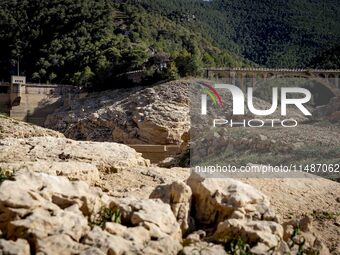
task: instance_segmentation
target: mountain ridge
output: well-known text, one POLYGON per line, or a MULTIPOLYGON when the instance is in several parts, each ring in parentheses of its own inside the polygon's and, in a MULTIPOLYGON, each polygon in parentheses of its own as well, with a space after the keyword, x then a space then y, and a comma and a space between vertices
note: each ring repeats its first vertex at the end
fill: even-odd
POLYGON ((0 2, 0 80, 8 80, 10 75, 17 74, 17 65, 20 61, 20 75, 26 75, 29 82, 71 84, 99 90, 135 85, 124 73, 136 70, 143 70, 137 84, 151 84, 161 80, 170 80, 188 76, 199 76, 203 67, 239 67, 252 66, 290 68, 340 68, 338 44, 340 37, 340 9, 334 0, 317 1, 313 0, 285 1, 276 1, 268 0, 259 2, 237 1, 221 1, 175 0, 170 2, 163 0, 130 0, 120 1, 102 0, 98 1, 88 0, 77 2, 69 0, 56 0, 38 3, 32 0, 18 2, 6 1, 0 2), (311 15, 316 22, 311 23, 311 15))

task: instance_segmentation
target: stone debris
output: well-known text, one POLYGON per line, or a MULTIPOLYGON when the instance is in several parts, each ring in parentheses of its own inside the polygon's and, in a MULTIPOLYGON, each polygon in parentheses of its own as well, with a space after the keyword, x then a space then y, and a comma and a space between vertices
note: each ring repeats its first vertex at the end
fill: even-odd
POLYGON ((161 201, 148 199, 140 200, 130 198, 117 200, 108 196, 97 188, 92 188, 86 183, 79 181, 70 181, 64 177, 51 176, 43 173, 20 173, 11 180, 5 180, 0 187, 0 229, 2 233, 2 238, 7 240, 0 240, 0 254, 30 254, 29 250, 37 254, 161 254, 177 254, 182 248, 181 242, 182 238, 181 229, 169 206, 161 201), (100 222, 91 222, 95 215, 105 224, 100 228, 100 222), (119 216, 114 218, 115 212, 119 212, 119 216), (103 214, 103 208, 107 209, 106 214, 103 214))

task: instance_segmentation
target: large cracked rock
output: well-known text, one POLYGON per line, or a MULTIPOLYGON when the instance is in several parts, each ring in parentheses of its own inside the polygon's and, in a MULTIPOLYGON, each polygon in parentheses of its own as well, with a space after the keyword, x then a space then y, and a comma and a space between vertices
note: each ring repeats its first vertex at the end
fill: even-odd
POLYGON ((181 227, 182 233, 185 234, 188 230, 190 226, 190 217, 189 212, 190 214, 191 200, 192 192, 189 186, 182 182, 176 181, 171 184, 159 186, 150 194, 150 198, 155 199, 159 198, 165 203, 169 204, 177 220, 181 227))
POLYGON ((82 180, 93 183, 99 181, 99 171, 113 172, 126 167, 133 167, 148 166, 149 162, 133 149, 125 145, 113 143, 83 142, 63 138, 47 137, 31 137, 33 138, 21 139, 7 138, 0 141, 0 168, 10 173, 20 171, 35 171, 48 173, 54 175, 59 175, 66 176, 75 180, 82 180))
POLYGON ((215 225, 224 220, 230 218, 235 218, 257 220, 270 220, 277 221, 276 215, 271 208, 269 199, 262 193, 251 186, 231 178, 204 178, 197 174, 192 173, 187 182, 191 188, 195 202, 194 205, 194 209, 195 213, 194 218, 204 225, 215 225))
POLYGON ((211 235, 207 237, 207 240, 219 243, 227 243, 239 238, 244 242, 251 245, 251 252, 255 254, 266 254, 271 250, 279 252, 280 245, 283 241, 283 229, 281 225, 277 223, 278 220, 273 210, 271 209, 269 199, 263 194, 251 186, 236 180, 227 178, 226 179, 204 178, 194 173, 189 178, 187 182, 192 189, 193 197, 193 209, 196 225, 202 225, 208 228, 212 228, 211 235))
POLYGON ((151 87, 142 87, 127 89, 122 89, 92 94, 82 99, 74 101, 70 108, 61 108, 47 118, 45 126, 59 131, 65 134, 69 138, 80 140, 107 141, 121 142, 125 144, 180 144, 182 135, 189 130, 189 100, 188 89, 191 83, 189 81, 171 82, 151 87))
POLYGON ((268 252, 277 249, 282 241, 283 235, 283 227, 279 224, 275 222, 271 221, 252 220, 240 219, 229 219, 220 223, 212 237, 212 240, 219 242, 226 240, 231 240, 235 237, 240 237, 246 243, 252 244, 256 244, 252 249, 252 253, 259 253, 268 252))

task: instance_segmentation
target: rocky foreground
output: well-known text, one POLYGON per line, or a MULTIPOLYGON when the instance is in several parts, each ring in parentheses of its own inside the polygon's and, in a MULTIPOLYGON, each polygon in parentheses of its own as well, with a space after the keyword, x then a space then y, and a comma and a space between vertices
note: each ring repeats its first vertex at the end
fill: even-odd
POLYGON ((52 136, 49 130, 39 129, 36 133, 30 130, 25 134, 22 122, 15 122, 16 126, 13 130, 23 130, 21 136, 13 135, 0 140, 0 254, 183 254, 303 254, 330 254, 339 254, 339 222, 336 214, 340 207, 340 184, 325 180, 262 180, 246 179, 241 181, 230 179, 204 179, 196 175, 191 175, 188 168, 160 168, 152 165, 128 146, 114 143, 87 142, 70 140, 57 133, 52 136), (322 210, 328 214, 310 214, 315 210, 322 210), (318 221, 322 215, 326 218, 318 221))
POLYGON ((18 174, 11 179, 4 181, 0 187, 0 227, 1 233, 0 248, 3 254, 203 254, 225 254, 227 248, 233 255, 236 250, 256 254, 283 254, 290 253, 297 254, 301 249, 312 254, 327 254, 329 250, 310 231, 310 218, 306 217, 299 221, 292 221, 282 224, 278 223, 278 218, 271 207, 267 197, 252 187, 236 180, 205 180, 197 176, 191 176, 186 183, 179 181, 157 187, 151 194, 149 199, 136 199, 131 197, 118 199, 107 195, 97 188, 92 188, 82 181, 70 181, 64 177, 58 177, 41 173, 27 173, 18 174))

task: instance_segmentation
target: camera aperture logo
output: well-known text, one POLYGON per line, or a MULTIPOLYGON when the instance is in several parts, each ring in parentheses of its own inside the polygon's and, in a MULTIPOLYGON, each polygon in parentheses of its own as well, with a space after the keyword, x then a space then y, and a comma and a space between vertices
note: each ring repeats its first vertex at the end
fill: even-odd
POLYGON ((248 111, 259 118, 238 120, 228 119, 218 116, 218 118, 214 118, 212 123, 213 127, 223 126, 226 127, 232 127, 236 126, 241 127, 260 127, 269 126, 273 127, 279 125, 283 127, 294 127, 298 126, 298 122, 295 118, 281 119, 268 118, 269 116, 274 114, 280 107, 280 115, 286 117, 288 105, 294 106, 296 108, 305 116, 310 116, 312 115, 305 106, 311 99, 312 96, 310 91, 304 88, 294 87, 280 87, 282 88, 274 87, 272 89, 272 103, 270 109, 256 109, 254 102, 254 91, 252 87, 248 87, 246 94, 237 86, 229 84, 217 84, 211 85, 204 82, 199 82, 197 83, 203 87, 201 97, 201 115, 208 115, 208 109, 207 105, 208 97, 212 100, 215 106, 221 108, 223 107, 221 95, 217 91, 217 89, 221 89, 228 90, 232 96, 232 110, 233 116, 246 116, 245 112, 246 101, 248 111), (299 98, 289 98, 289 95, 299 95, 299 98), (281 103, 279 107, 279 90, 281 95, 280 101, 281 103))

